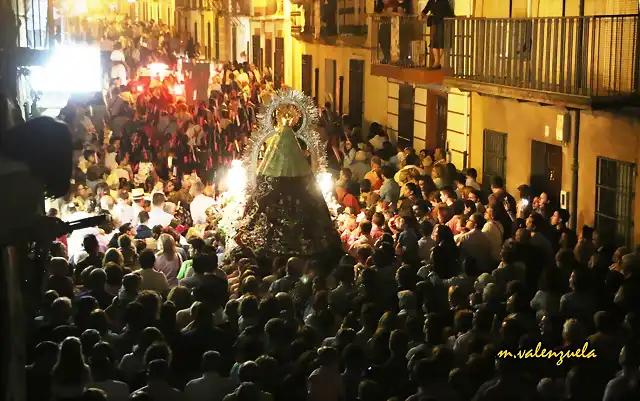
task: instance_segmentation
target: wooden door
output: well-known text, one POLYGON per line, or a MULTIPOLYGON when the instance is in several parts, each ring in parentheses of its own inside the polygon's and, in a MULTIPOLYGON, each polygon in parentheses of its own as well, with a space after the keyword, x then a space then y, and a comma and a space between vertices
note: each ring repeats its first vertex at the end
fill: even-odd
POLYGON ((301 84, 302 92, 308 96, 312 96, 312 76, 313 64, 311 55, 302 55, 302 80, 301 84))
POLYGON ((407 147, 413 146, 414 128, 414 87, 409 84, 400 84, 399 87, 398 112, 398 144, 407 147))
POLYGON ((327 101, 331 102, 335 111, 336 101, 336 93, 337 73, 337 69, 336 60, 326 59, 325 62, 325 82, 324 101, 327 102, 327 101))
POLYGON ((483 174, 482 179, 483 189, 487 194, 490 193, 490 186, 492 178, 496 176, 501 176, 506 183, 506 152, 507 134, 486 129, 484 130, 483 157, 483 174))
POLYGON ((264 67, 267 68, 272 68, 273 66, 273 54, 272 39, 265 39, 265 63, 264 67))
POLYGON ((547 193, 549 200, 557 205, 559 201, 562 184, 562 147, 537 141, 532 141, 531 154, 531 171, 530 186, 534 196, 538 196, 543 192, 547 193))
POLYGON ((448 97, 444 96, 435 96, 436 104, 435 110, 436 114, 436 122, 435 126, 436 130, 435 140, 435 148, 445 149, 447 140, 447 127, 448 105, 448 97))
MULTIPOLYGON (((261 53, 261 39, 260 35, 253 35, 252 38, 252 56, 253 64, 260 70, 262 70, 261 53)), ((234 58, 236 58, 236 56, 234 53, 234 58)))
POLYGON ((207 24, 207 45, 206 54, 207 60, 211 59, 213 53, 212 49, 212 33, 211 24, 209 21, 207 24))
POLYGON ((364 95, 364 61, 357 59, 351 59, 349 65, 350 66, 349 73, 349 114, 351 122, 358 127, 362 127, 364 95))
MULTIPOLYGON (((220 21, 217 15, 214 21, 215 39, 215 56, 216 60, 220 60, 220 21)), ((234 51, 234 57, 232 58, 235 58, 235 53, 234 51)), ((235 46, 235 41, 233 43, 235 46)))
POLYGON ((285 76, 285 69, 284 38, 280 37, 275 38, 274 67, 274 71, 273 75, 274 81, 274 86, 277 90, 280 88, 285 76))

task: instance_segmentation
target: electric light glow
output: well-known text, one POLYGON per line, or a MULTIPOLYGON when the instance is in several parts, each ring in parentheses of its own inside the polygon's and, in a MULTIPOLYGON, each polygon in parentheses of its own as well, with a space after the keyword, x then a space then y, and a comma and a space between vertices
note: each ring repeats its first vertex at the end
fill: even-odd
POLYGON ((242 197, 246 188, 247 178, 246 171, 242 164, 242 160, 233 160, 230 168, 227 174, 226 180, 226 186, 229 193, 233 196, 242 197))
POLYGON ((43 68, 31 68, 31 84, 34 90, 45 92, 80 93, 96 92, 102 90, 102 72, 100 51, 97 47, 82 45, 60 45, 54 49, 51 56, 43 68))
POLYGON ((316 180, 319 188, 321 192, 326 199, 331 196, 333 188, 333 178, 331 174, 327 172, 321 172, 316 175, 316 180))

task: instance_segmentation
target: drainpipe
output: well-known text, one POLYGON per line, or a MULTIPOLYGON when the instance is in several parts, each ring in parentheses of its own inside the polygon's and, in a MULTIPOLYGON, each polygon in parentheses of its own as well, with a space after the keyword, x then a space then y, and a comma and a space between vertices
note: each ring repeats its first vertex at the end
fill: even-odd
POLYGON ((573 147, 572 164, 572 177, 570 199, 570 226, 574 231, 578 232, 577 224, 578 206, 578 190, 579 168, 579 148, 580 118, 581 114, 580 110, 571 110, 570 112, 572 127, 572 143, 573 147))

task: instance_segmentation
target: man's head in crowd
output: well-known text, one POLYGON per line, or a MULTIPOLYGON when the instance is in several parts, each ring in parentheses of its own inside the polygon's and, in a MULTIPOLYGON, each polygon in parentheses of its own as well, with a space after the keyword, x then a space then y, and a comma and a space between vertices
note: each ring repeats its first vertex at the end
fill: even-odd
POLYGON ((394 174, 394 169, 390 166, 383 166, 382 169, 382 175, 385 180, 392 179, 393 179, 395 172, 394 174))
POLYGON ((493 176, 491 180, 491 188, 492 192, 496 192, 501 191, 504 189, 504 182, 501 176, 493 176))
POLYGON ((159 208, 163 208, 166 199, 164 194, 159 192, 155 192, 152 197, 152 201, 153 207, 159 208))

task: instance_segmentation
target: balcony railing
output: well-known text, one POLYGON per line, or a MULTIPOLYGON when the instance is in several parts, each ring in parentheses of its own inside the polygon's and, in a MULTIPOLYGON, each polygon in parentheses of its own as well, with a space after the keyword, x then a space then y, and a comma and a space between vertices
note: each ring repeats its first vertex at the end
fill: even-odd
POLYGON ((297 10, 292 10, 290 14, 292 26, 292 33, 307 36, 311 35, 316 38, 321 38, 334 39, 347 36, 352 37, 366 39, 368 30, 367 23, 366 4, 364 0, 330 0, 326 2, 314 2, 311 0, 297 0, 297 10))
POLYGON ((450 70, 453 78, 526 89, 588 97, 640 95, 640 72, 638 60, 638 15, 609 16, 511 19, 458 18, 445 20, 445 46, 444 67, 450 70))
POLYGON ((393 14, 381 14, 372 17, 372 27, 373 31, 372 40, 376 50, 372 54, 372 64, 387 64, 407 68, 426 68, 429 64, 430 28, 421 20, 414 16, 409 16, 393 14))
POLYGON ((49 43, 47 23, 47 10, 48 4, 46 0, 10 0, 11 6, 18 21, 18 28, 17 45, 18 47, 34 49, 44 49, 49 47, 49 43))
POLYGON ((367 16, 366 11, 366 0, 338 0, 337 15, 338 35, 348 35, 367 36, 367 27, 366 20, 367 16))

